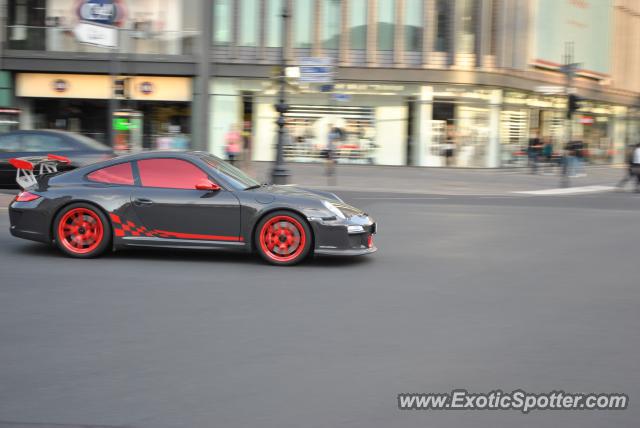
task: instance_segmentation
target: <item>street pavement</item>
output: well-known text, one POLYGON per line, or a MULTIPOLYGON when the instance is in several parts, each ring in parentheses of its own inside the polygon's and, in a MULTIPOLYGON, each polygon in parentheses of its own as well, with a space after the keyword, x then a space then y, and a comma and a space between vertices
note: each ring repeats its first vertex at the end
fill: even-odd
POLYGON ((256 257, 222 253, 148 250, 122 251, 94 260, 70 260, 46 245, 19 240, 9 236, 7 211, 0 208, 0 427, 26 428, 91 426, 166 427, 256 427, 469 428, 524 427, 637 427, 640 414, 635 402, 640 395, 640 294, 637 257, 640 196, 630 193, 598 193, 574 196, 515 195, 501 190, 499 196, 478 195, 337 191, 348 202, 364 208, 379 221, 378 254, 354 259, 319 258, 289 269, 267 266, 256 257), (616 411, 534 411, 526 415, 511 411, 401 411, 397 407, 398 392, 446 392, 462 387, 475 392, 522 389, 536 393, 563 390, 569 392, 624 392, 630 396, 630 408, 616 411))

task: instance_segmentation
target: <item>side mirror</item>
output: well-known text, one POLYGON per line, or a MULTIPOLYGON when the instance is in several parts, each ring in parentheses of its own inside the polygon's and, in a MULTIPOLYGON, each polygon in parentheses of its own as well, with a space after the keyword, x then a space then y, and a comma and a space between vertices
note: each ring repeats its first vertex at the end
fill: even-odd
POLYGON ((205 179, 196 184, 195 188, 198 190, 215 191, 217 191, 221 189, 221 187, 215 183, 207 179, 205 179))

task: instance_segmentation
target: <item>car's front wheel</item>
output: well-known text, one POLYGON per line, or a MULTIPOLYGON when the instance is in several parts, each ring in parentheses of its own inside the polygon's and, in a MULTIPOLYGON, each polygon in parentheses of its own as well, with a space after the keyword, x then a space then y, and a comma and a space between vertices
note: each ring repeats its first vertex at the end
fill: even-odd
POLYGON ((291 265, 299 263, 307 257, 310 253, 313 239, 311 230, 307 222, 298 215, 294 213, 286 211, 278 211, 269 214, 260 221, 256 229, 255 245, 259 254, 267 261, 273 264, 280 265, 291 265))
POLYGON ((54 221, 54 236, 56 245, 61 251, 70 256, 80 258, 90 258, 99 256, 107 250, 111 236, 111 228, 107 218, 99 209, 92 205, 84 203, 75 203, 66 207, 58 213, 54 221))

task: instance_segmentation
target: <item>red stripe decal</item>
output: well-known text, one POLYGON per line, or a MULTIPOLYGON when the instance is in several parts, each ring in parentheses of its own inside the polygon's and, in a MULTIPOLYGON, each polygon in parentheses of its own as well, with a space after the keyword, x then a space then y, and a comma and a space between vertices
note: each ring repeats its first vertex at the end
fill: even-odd
POLYGON ((114 221, 116 223, 121 224, 121 220, 119 216, 117 214, 111 213, 110 212, 110 216, 113 222, 114 221))
POLYGON ((185 239, 213 240, 224 241, 241 241, 244 239, 242 237, 214 235, 196 234, 184 233, 174 232, 159 230, 153 230, 158 234, 176 238, 185 239))

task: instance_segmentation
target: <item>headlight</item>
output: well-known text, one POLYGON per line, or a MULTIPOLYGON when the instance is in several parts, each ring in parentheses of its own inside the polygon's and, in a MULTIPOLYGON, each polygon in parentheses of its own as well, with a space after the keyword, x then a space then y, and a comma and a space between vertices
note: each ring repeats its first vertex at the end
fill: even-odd
POLYGON ((323 200, 322 202, 325 207, 326 208, 338 218, 343 219, 347 218, 346 217, 340 209, 330 202, 323 200))

